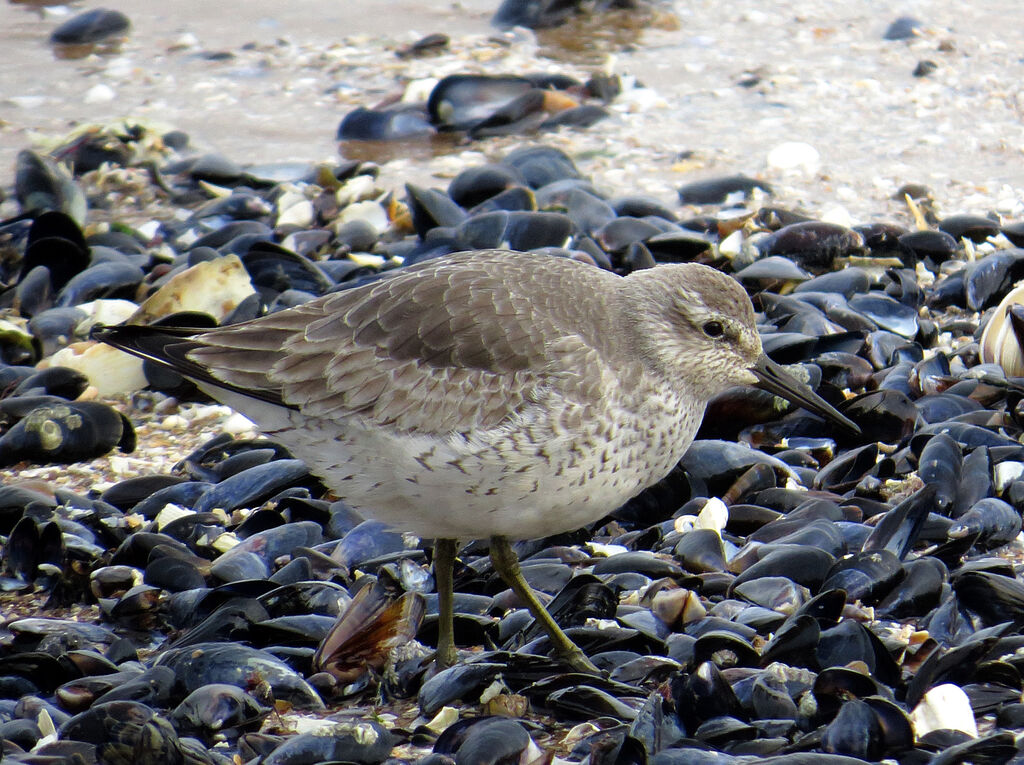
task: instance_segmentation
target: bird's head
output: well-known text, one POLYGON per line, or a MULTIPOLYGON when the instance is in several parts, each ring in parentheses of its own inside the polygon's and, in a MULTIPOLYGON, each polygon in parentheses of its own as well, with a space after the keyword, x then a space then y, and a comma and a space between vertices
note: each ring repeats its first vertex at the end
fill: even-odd
POLYGON ((751 303, 746 291, 735 279, 712 268, 697 264, 671 264, 635 272, 626 277, 627 322, 631 327, 635 343, 647 367, 673 384, 685 385, 688 393, 705 401, 729 387, 744 384, 754 384, 851 430, 857 430, 856 426, 811 390, 764 355, 751 303))

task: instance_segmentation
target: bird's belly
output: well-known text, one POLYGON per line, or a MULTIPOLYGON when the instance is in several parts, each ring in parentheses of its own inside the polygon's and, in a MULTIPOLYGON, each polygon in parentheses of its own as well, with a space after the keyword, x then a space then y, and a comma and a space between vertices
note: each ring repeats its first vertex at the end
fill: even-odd
MULTIPOLYGON (((562 454, 553 447, 545 458, 503 453, 501 448, 469 446, 463 442, 351 428, 342 437, 328 427, 309 446, 296 444, 283 432, 275 434, 340 496, 363 514, 423 537, 478 538, 500 535, 515 539, 536 538, 574 529, 600 518, 640 491, 640 477, 624 462, 619 469, 601 465, 599 459, 562 454)), ((306 422, 302 434, 305 443, 310 435, 312 423, 306 422)))
POLYGON ((571 433, 549 432, 544 427, 506 432, 491 431, 468 438, 455 434, 441 438, 400 432, 365 424, 358 417, 324 420, 273 406, 274 412, 252 410, 246 412, 268 435, 284 444, 337 494, 363 514, 422 537, 470 539, 500 535, 515 539, 538 538, 578 528, 599 519, 666 475, 680 458, 692 439, 700 416, 681 415, 678 421, 654 429, 633 415, 590 423, 571 433))

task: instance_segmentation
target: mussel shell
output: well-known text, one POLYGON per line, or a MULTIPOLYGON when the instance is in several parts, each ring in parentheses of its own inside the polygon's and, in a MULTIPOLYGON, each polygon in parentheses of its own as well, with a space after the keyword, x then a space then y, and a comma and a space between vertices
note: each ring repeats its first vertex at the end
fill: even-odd
POLYGON ((254 285, 280 293, 290 289, 295 289, 315 295, 321 295, 333 286, 332 280, 311 260, 272 243, 262 242, 254 244, 241 259, 254 285))
POLYGON ((766 643, 761 653, 761 665, 766 666, 775 662, 785 662, 793 666, 806 666, 817 667, 817 659, 814 652, 821 636, 821 627, 816 620, 808 614, 793 614, 775 632, 770 641, 766 643))
POLYGON ((467 213, 446 194, 434 189, 428 189, 406 183, 407 201, 415 230, 421 238, 426 236, 427 232, 437 227, 455 227, 467 218, 467 213))
POLYGON ((199 643, 180 648, 175 648, 161 653, 156 662, 157 666, 167 666, 175 671, 178 684, 187 694, 209 683, 226 683, 246 689, 254 672, 272 688, 275 698, 288 700, 298 709, 323 709, 323 702, 303 678, 285 664, 268 653, 236 643, 199 643))
POLYGON ((12 464, 22 460, 49 462, 75 462, 103 455, 116 446, 127 453, 135 449, 135 437, 133 427, 126 417, 112 408, 99 402, 81 401, 39 406, 0 437, 0 460, 5 464, 12 464))
POLYGON ((76 274, 61 288, 56 301, 57 307, 70 307, 101 298, 132 297, 144 277, 143 269, 126 261, 108 261, 95 264, 76 274))
POLYGON ((847 257, 861 252, 863 248, 863 238, 853 230, 834 224, 817 221, 808 221, 793 224, 783 227, 759 243, 759 249, 763 256, 779 256, 793 260, 805 269, 813 273, 821 273, 829 270, 837 257, 847 257))
POLYGON ((1024 273, 1024 251, 1016 248, 1009 250, 1001 250, 969 263, 961 274, 964 281, 964 305, 972 311, 981 311, 1002 299, 1011 286, 1020 280, 1024 273))
MULTIPOLYGON (((923 25, 921 21, 911 16, 900 16, 889 24, 882 38, 890 41, 911 39, 921 34, 923 25)), ((919 198, 920 193, 913 193, 922 188, 916 184, 906 184, 900 191, 914 198, 919 198)))
POLYGON ((100 8, 96 8, 81 13, 64 22, 51 33, 50 41, 57 44, 76 45, 96 43, 117 36, 122 36, 130 29, 130 22, 127 16, 118 11, 100 8))
POLYGON ((890 592, 906 575, 898 558, 887 550, 882 549, 855 554, 847 558, 837 561, 822 585, 822 589, 844 589, 850 602, 860 600, 866 604, 873 604, 890 592))
POLYGON ((853 226, 853 230, 860 234, 863 238, 865 247, 874 254, 880 256, 892 255, 898 248, 898 238, 908 231, 904 228, 894 223, 882 222, 876 222, 861 225, 853 226))
POLYGON ((571 220, 564 214, 547 212, 516 212, 496 211, 472 216, 461 223, 455 230, 455 239, 458 246, 464 249, 490 249, 502 247, 523 251, 545 247, 563 247, 568 243, 573 227, 571 220))
POLYGON ((951 580, 960 606, 978 615, 986 625, 995 625, 1021 618, 1024 613, 1024 585, 1014 579, 983 571, 964 571, 955 573, 951 580))
POLYGON ((944 231, 922 230, 908 233, 899 237, 899 248, 905 259, 905 263, 911 267, 916 260, 924 260, 934 269, 946 261, 956 257, 959 251, 959 246, 956 240, 944 231))
POLYGON ((84 374, 76 370, 65 367, 54 366, 42 369, 20 381, 11 393, 11 397, 19 397, 43 395, 54 396, 66 399, 70 401, 79 397, 88 388, 89 380, 84 374))
POLYGON ((836 717, 826 728, 822 736, 822 749, 826 753, 846 755, 864 760, 877 760, 885 752, 883 734, 874 712, 866 703, 858 699, 851 699, 842 705, 836 717))
POLYGON ((919 328, 918 315, 916 310, 884 294, 876 292, 855 294, 849 301, 849 307, 863 314, 882 329, 887 330, 906 338, 911 339, 917 335, 919 328))
POLYGON ((721 671, 713 662, 707 661, 702 663, 689 673, 683 673, 671 680, 671 690, 677 714, 684 727, 688 731, 696 730, 700 723, 706 720, 721 716, 743 717, 741 705, 730 685, 722 675, 721 671))
POLYGON ((235 474, 215 485, 197 500, 194 509, 198 512, 203 512, 219 507, 230 511, 238 507, 257 505, 287 487, 302 485, 310 485, 312 481, 307 466, 299 460, 279 459, 268 463, 257 465, 235 474))
POLYGON ((840 411, 858 424, 865 438, 872 440, 895 443, 911 435, 918 421, 919 413, 913 401, 906 395, 896 390, 880 390, 866 393, 847 400, 840 405, 840 411))
POLYGON ((949 532, 951 537, 976 536, 975 544, 982 550, 999 547, 1016 539, 1021 530, 1021 517, 1019 511, 1006 502, 994 497, 985 497, 978 501, 964 513, 957 518, 957 523, 949 532))
POLYGON ((98 745, 105 743, 112 734, 113 730, 126 723, 142 724, 154 718, 156 714, 152 709, 142 703, 131 701, 113 701, 108 703, 98 704, 68 720, 58 731, 61 738, 87 742, 98 745))
POLYGON ((226 729, 244 729, 252 727, 258 728, 261 720, 271 711, 241 689, 232 685, 212 683, 198 688, 183 699, 170 715, 171 720, 182 734, 200 735, 209 741, 213 736, 226 729))
POLYGON ((395 736, 376 721, 348 720, 333 724, 314 733, 299 734, 291 737, 262 759, 263 765, 290 765, 297 762, 331 762, 343 761, 368 765, 374 765, 385 761, 395 745, 395 736))
POLYGON ((750 197, 755 190, 770 194, 772 190, 770 185, 765 182, 744 176, 739 175, 695 181, 684 185, 678 189, 679 203, 696 205, 721 204, 736 196, 742 199, 750 197))
POLYGON ((335 138, 340 141, 396 141, 433 135, 437 131, 430 121, 428 113, 419 105, 403 105, 397 108, 379 109, 368 109, 359 107, 348 113, 339 124, 335 138))
POLYGON ((37 216, 30 229, 27 243, 21 265, 21 279, 41 265, 47 268, 53 292, 58 291, 76 274, 85 269, 89 261, 89 250, 77 221, 58 209, 51 209, 37 216))
MULTIPOLYGON (((37 154, 29 150, 20 150, 16 158, 15 183, 15 195, 23 212, 36 215, 50 211, 56 211, 64 214, 77 223, 82 223, 85 219, 87 207, 85 196, 73 179, 62 166, 49 157, 37 154)), ((74 247, 68 247, 65 251, 70 253, 74 247)), ((37 264, 32 262, 30 268, 37 264)), ((72 245, 78 244, 72 240, 72 245)))
POLYGON ((577 9, 573 3, 551 2, 538 3, 527 0, 503 0, 491 19, 491 25, 503 29, 519 26, 531 29, 542 29, 557 26, 576 13, 577 9))
POLYGON ((535 88, 534 84, 526 78, 512 75, 454 74, 443 78, 433 88, 427 102, 427 111, 432 124, 444 129, 457 130, 466 130, 489 117, 497 110, 535 88))
POLYGON ((542 145, 526 146, 514 150, 503 158, 502 163, 510 167, 519 174, 530 188, 539 189, 553 182, 570 179, 579 179, 583 177, 569 156, 563 151, 554 147, 542 145))
POLYGON ((452 180, 448 187, 448 194, 456 204, 465 209, 471 208, 501 193, 522 183, 522 177, 506 165, 495 163, 473 166, 462 171, 452 180))
POLYGON ((23 316, 32 317, 53 306, 53 296, 51 276, 48 267, 38 264, 21 277, 15 289, 15 305, 23 316))
POLYGON ((963 238, 969 239, 975 243, 979 244, 1000 233, 1000 227, 998 221, 976 215, 964 214, 958 214, 942 219, 938 224, 939 230, 949 234, 954 240, 958 241, 963 238))

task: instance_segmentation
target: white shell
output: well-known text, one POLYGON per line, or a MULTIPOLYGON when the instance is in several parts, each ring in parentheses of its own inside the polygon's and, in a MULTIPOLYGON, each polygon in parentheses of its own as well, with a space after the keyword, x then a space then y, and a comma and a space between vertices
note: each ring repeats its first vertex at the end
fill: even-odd
POLYGON ((335 194, 338 205, 343 208, 353 203, 373 198, 377 195, 376 180, 368 175, 356 175, 339 188, 335 194))
POLYGON ((934 730, 948 729, 961 731, 973 737, 977 737, 978 733, 975 717, 966 694, 959 686, 951 684, 941 684, 930 689, 910 714, 917 739, 934 730))
POLYGON ((387 230, 389 224, 386 212, 379 203, 372 201, 362 201, 353 203, 344 208, 339 215, 339 223, 344 223, 355 220, 361 220, 367 222, 379 234, 387 230))
POLYGON ((767 155, 767 163, 770 167, 785 171, 800 170, 810 173, 815 172, 820 165, 820 155, 817 149, 805 142, 790 141, 782 143, 774 147, 767 155))
POLYGON ((724 529, 728 522, 729 513, 728 508, 722 500, 716 497, 712 497, 707 501, 697 517, 695 528, 715 530, 720 533, 724 529))
POLYGON ((90 341, 69 344, 55 353, 47 360, 48 365, 72 368, 84 374, 100 396, 106 397, 133 392, 144 388, 148 383, 142 371, 142 360, 107 345, 90 341))
POLYGON ((312 203, 305 199, 300 199, 286 208, 282 208, 282 210, 278 216, 276 226, 294 225, 300 227, 308 227, 315 221, 315 211, 312 203))
POLYGON ((1000 365, 1008 376, 1017 377, 1024 376, 1024 355, 1008 318, 1008 309, 1015 304, 1024 304, 1024 284, 1010 291, 996 308, 983 333, 980 344, 980 354, 982 363, 994 363, 1000 365))
POLYGON ((237 255, 232 254, 211 260, 200 262, 176 274, 142 303, 130 318, 128 323, 145 323, 181 311, 196 311, 208 313, 218 320, 223 320, 247 297, 255 292, 247 272, 237 255))

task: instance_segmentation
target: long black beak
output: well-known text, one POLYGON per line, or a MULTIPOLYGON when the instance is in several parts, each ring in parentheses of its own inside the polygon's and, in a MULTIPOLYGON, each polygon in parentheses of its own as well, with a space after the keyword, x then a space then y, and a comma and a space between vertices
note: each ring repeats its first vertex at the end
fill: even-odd
POLYGON ((762 353, 750 371, 758 378, 760 388, 779 396, 855 433, 860 433, 859 427, 819 396, 807 386, 794 378, 766 355, 762 353))

